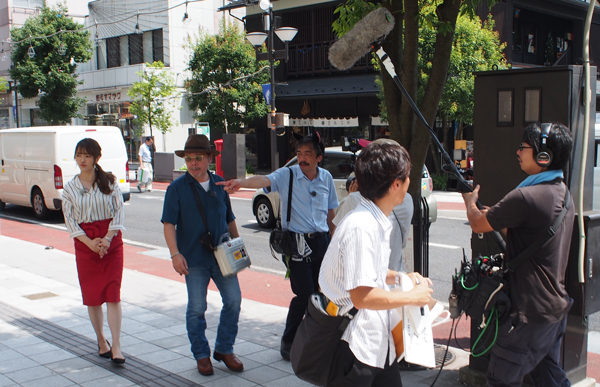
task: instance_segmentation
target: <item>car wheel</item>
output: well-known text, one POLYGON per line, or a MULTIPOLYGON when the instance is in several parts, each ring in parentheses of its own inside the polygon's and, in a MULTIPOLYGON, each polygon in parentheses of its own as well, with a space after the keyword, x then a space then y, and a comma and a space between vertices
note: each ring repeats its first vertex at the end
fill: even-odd
POLYGON ((260 227, 265 228, 274 228, 276 221, 273 211, 272 206, 268 198, 262 198, 257 201, 256 208, 256 218, 258 223, 260 227))
POLYGON ((6 210, 5 209, 6 204, 0 200, 0 211, 6 210))
POLYGON ((43 219, 47 218, 49 211, 45 204, 43 194, 39 188, 35 188, 32 195, 31 199, 31 203, 34 211, 35 216, 39 219, 43 219))

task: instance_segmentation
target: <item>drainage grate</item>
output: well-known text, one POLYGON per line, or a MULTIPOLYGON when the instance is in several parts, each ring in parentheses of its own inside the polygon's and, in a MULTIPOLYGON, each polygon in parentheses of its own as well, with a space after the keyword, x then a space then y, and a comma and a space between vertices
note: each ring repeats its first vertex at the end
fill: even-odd
POLYGON ((49 298, 53 297, 57 297, 59 295, 49 292, 43 292, 45 293, 40 293, 23 296, 23 297, 28 299, 31 300, 36 300, 49 298))
MULTIPOLYGON (((446 352, 446 345, 434 344, 434 348, 435 356, 436 367, 440 367, 444 359, 444 355, 446 352)), ((453 350, 448 350, 448 351, 446 355, 446 360, 444 364, 445 367, 447 365, 454 361, 456 357, 455 356, 452 351, 453 350)))

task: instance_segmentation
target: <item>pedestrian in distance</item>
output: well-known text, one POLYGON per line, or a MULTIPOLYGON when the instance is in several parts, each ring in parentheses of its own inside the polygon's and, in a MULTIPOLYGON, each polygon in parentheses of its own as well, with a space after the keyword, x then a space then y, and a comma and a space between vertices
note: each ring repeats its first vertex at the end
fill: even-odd
POLYGON ((284 359, 289 360, 289 354, 297 329, 303 318, 311 295, 318 290, 318 275, 322 260, 330 240, 330 234, 335 228, 332 222, 335 215, 334 209, 338 207, 338 199, 332 176, 327 170, 317 166, 323 159, 324 149, 319 134, 317 133, 299 139, 296 148, 298 164, 288 168, 281 168, 266 176, 256 175, 246 179, 235 179, 220 183, 230 194, 242 188, 269 188, 273 192, 278 192, 281 200, 281 227, 292 232, 297 251, 291 256, 284 257, 290 280, 291 288, 295 296, 291 300, 280 347, 280 354, 284 359), (291 219, 287 219, 287 201, 290 185, 290 172, 293 176, 291 219))
POLYGON ((390 315, 392 309, 410 305, 423 307, 431 301, 431 281, 417 273, 407 274, 413 282, 412 291, 390 291, 390 285, 400 284, 401 273, 388 268, 390 256, 390 236, 392 229, 390 215, 393 209, 404 201, 410 182, 409 176, 411 165, 408 153, 401 145, 372 143, 362 150, 356 161, 355 172, 361 200, 357 207, 342 220, 332 239, 323 261, 319 277, 319 283, 322 292, 337 308, 337 316, 346 315, 354 306, 358 311, 345 330, 336 350, 326 386, 402 386, 399 367, 397 362, 390 315))
POLYGON ((138 152, 140 168, 140 175, 138 178, 137 188, 140 193, 142 192, 141 188, 144 187, 146 192, 151 192, 152 190, 153 173, 152 160, 152 156, 154 148, 153 142, 153 138, 151 136, 147 136, 143 144, 141 144, 138 152))
POLYGON ((90 319, 97 337, 99 353, 101 357, 110 359, 117 364, 125 364, 125 358, 122 353, 120 337, 121 333, 122 311, 120 294, 123 269, 123 249, 122 232, 124 228, 125 212, 123 206, 123 197, 114 175, 104 171, 98 163, 102 155, 100 146, 96 140, 87 138, 80 141, 76 146, 74 158, 81 172, 65 185, 62 196, 62 208, 67 228, 74 241, 78 276, 82 292, 83 304, 87 306, 90 319), (105 302, 107 306, 107 319, 112 338, 112 347, 103 334, 104 315, 102 306, 105 302))
POLYGON ((572 197, 566 198, 568 188, 564 182, 563 170, 568 166, 573 145, 572 136, 568 128, 559 123, 545 124, 536 123, 527 126, 522 137, 522 141, 516 153, 521 169, 529 176, 491 208, 477 209, 479 185, 470 193, 463 193, 469 224, 475 233, 502 231, 506 234, 505 266, 549 232, 549 228, 559 217, 564 207, 568 208, 560 225, 554 229, 556 233, 508 275, 508 294, 511 304, 508 317, 498 322, 497 339, 492 349, 487 374, 487 385, 491 387, 507 386, 514 387, 521 386, 524 375, 528 374, 535 387, 567 387, 571 385, 561 365, 561 343, 565 332, 567 315, 572 303, 565 287, 565 274, 568 261, 574 221, 574 207, 572 197))
POLYGON ((209 281, 212 279, 219 291, 223 302, 214 350, 213 358, 218 361, 223 361, 230 370, 237 372, 243 371, 243 364, 233 351, 233 347, 238 331, 238 323, 242 298, 237 275, 223 277, 210 244, 216 247, 221 236, 228 232, 233 239, 239 236, 228 193, 217 182, 224 181, 221 177, 210 172, 209 167, 212 156, 221 153, 211 149, 208 138, 203 135, 189 135, 183 150, 174 151, 176 155, 185 159, 188 172, 170 184, 166 191, 162 217, 165 239, 169 249, 174 270, 185 277, 188 294, 188 302, 186 314, 186 325, 193 355, 196 361, 199 373, 206 376, 215 373, 210 358, 210 348, 205 332, 207 324, 205 316, 209 281), (196 199, 197 195, 205 215, 207 228, 196 199))

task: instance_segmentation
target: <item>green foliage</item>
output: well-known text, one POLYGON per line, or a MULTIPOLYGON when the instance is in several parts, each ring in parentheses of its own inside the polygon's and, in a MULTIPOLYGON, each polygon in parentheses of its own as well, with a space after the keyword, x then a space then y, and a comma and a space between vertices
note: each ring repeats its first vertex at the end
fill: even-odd
POLYGON ((43 7, 38 15, 29 17, 21 28, 11 29, 12 51, 11 58, 14 64, 14 68, 10 72, 11 77, 18 82, 17 87, 18 92, 25 98, 34 98, 40 94, 39 105, 42 118, 53 125, 69 123, 73 117, 79 117, 78 109, 85 103, 85 99, 76 97, 77 86, 83 82, 77 80, 75 72, 78 63, 84 63, 90 60, 93 55, 89 32, 80 30, 83 26, 67 16, 67 9, 64 3, 54 8, 43 7), (35 52, 35 56, 31 58, 26 54, 31 46, 35 52), (58 50, 62 43, 65 49, 65 55, 60 55, 58 50))
MULTIPOLYGON (((487 21, 482 23, 479 17, 458 16, 456 24, 453 46, 451 54, 448 75, 438 109, 438 115, 446 115, 448 120, 455 120, 469 124, 473 124, 474 94, 474 76, 472 72, 492 70, 496 65, 498 69, 507 69, 508 65, 503 53, 507 43, 501 43, 497 32, 493 30, 494 22, 490 14, 487 21)), ((419 58, 420 82, 419 96, 423 96, 431 71, 437 30, 424 25, 419 32, 419 58)))
POLYGON ((253 175, 255 173, 255 169, 254 166, 247 162, 246 163, 246 174, 251 175, 253 175))
POLYGON ((433 189, 439 191, 444 191, 447 189, 448 179, 448 174, 444 173, 440 174, 432 174, 431 176, 433 184, 433 189))
POLYGON ((2 77, 0 77, 0 92, 7 92, 9 88, 9 85, 6 79, 2 77))
POLYGON ((338 18, 332 23, 333 32, 340 38, 347 32, 360 20, 370 12, 382 6, 380 4, 376 4, 362 0, 349 0, 341 4, 334 10, 334 14, 338 14, 338 18))
POLYGON ((267 107, 262 96, 262 84, 268 83, 270 78, 267 61, 257 64, 253 46, 245 40, 244 34, 235 24, 227 23, 222 19, 220 26, 220 31, 218 35, 211 35, 204 33, 191 42, 193 53, 189 63, 189 70, 193 73, 185 86, 189 93, 188 101, 190 110, 199 111, 198 120, 209 122, 212 132, 238 132, 256 118, 263 117, 267 115, 267 107), (226 116, 227 128, 223 125, 226 116))
POLYGON ((163 134, 170 131, 173 121, 172 113, 175 108, 172 96, 176 89, 174 78, 172 73, 166 69, 162 62, 158 61, 151 64, 146 64, 146 69, 137 73, 142 79, 141 81, 133 82, 132 86, 127 93, 132 99, 129 109, 131 113, 138 117, 134 120, 136 125, 135 134, 140 137, 143 133, 143 125, 149 125, 151 135, 153 127, 157 129, 163 134))

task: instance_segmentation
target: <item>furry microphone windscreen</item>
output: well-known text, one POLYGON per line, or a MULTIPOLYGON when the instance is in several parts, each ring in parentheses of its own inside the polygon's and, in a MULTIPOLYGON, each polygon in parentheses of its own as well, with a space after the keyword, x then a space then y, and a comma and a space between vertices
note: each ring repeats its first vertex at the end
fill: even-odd
POLYGON ((385 37, 391 32, 395 24, 395 20, 392 14, 387 9, 382 7, 371 12, 354 25, 355 26, 331 46, 329 50, 329 59, 331 64, 339 70, 345 70, 353 66, 359 59, 370 51, 372 44, 385 37))

